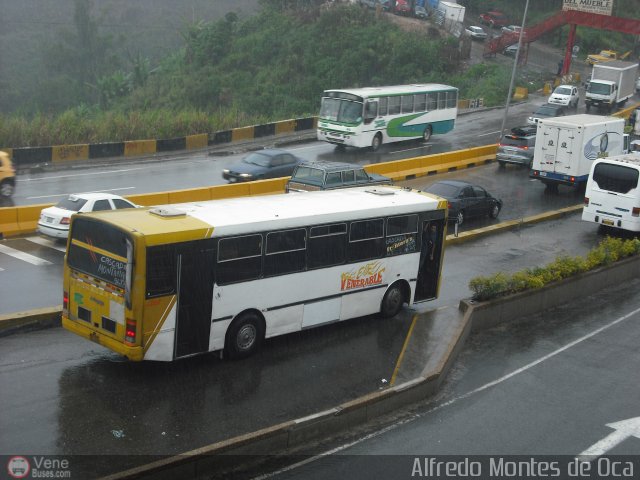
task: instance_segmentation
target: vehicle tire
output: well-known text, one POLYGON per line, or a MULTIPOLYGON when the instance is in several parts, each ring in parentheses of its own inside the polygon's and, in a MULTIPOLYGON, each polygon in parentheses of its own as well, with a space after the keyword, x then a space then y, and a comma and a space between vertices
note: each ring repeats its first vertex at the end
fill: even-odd
POLYGON ((496 219, 498 216, 500 212, 501 208, 499 204, 497 203, 496 203, 490 208, 489 213, 489 217, 493 219, 496 219))
POLYGON ((498 161, 499 167, 501 168, 505 168, 506 166, 506 162, 502 161, 498 161))
POLYGON ((432 135, 432 127, 429 125, 424 129, 422 137, 424 142, 428 142, 430 139, 432 135))
POLYGON ((336 144, 335 149, 337 152, 342 153, 346 151, 346 146, 342 144, 336 144))
POLYGON ((457 215, 456 218, 456 222, 457 222, 459 226, 463 224, 464 220, 464 211, 462 210, 460 210, 457 215))
POLYGON ((405 302, 405 298, 400 283, 395 283, 388 289, 383 298, 381 304, 381 315, 385 318, 390 318, 398 314, 405 302))
POLYGON ((230 359, 238 359, 247 357, 256 352, 264 339, 265 329, 263 320, 254 312, 243 313, 233 321, 227 331, 225 343, 225 352, 230 359))
POLYGON ((372 140, 371 146, 371 150, 375 152, 379 149, 382 144, 382 137, 381 133, 377 133, 372 140))
POLYGON ((15 189, 13 184, 12 183, 8 181, 3 181, 5 182, 0 183, 0 196, 5 197, 9 197, 13 194, 15 189))
POLYGON ((590 104, 588 103, 586 103, 586 112, 589 112, 590 108, 590 104))

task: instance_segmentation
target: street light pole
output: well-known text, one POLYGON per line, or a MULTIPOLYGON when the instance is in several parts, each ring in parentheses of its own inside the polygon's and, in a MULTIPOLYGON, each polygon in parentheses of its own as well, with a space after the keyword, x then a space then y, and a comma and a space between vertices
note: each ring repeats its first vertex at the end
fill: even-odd
POLYGON ((519 58, 521 50, 522 42, 529 3, 529 0, 526 0, 522 23, 519 35, 518 46, 515 56, 512 71, 509 89, 507 98, 506 105, 499 137, 498 144, 502 138, 504 132, 507 119, 510 102, 515 81, 515 77, 519 58))

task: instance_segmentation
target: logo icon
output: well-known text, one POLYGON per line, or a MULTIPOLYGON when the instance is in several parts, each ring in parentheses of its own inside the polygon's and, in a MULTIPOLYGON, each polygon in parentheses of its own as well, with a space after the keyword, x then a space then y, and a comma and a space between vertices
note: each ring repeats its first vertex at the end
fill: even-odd
POLYGON ((9 459, 7 466, 7 471, 10 477, 18 479, 26 478, 30 471, 30 466, 29 462, 25 457, 19 456, 14 456, 9 459))

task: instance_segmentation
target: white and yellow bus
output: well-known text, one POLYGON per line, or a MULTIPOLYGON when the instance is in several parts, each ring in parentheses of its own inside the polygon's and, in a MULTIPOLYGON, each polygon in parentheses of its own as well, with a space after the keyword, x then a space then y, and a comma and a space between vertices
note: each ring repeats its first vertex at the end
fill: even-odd
POLYGON ((396 315, 403 305, 437 298, 443 252, 447 207, 446 201, 422 192, 388 186, 237 198, 76 215, 72 217, 64 267, 63 327, 131 359, 169 361, 206 352, 224 351, 229 358, 245 357, 257 349, 265 338, 379 312, 386 317, 396 315), (431 232, 433 260, 421 262, 422 231, 428 226, 431 232))
POLYGON ((384 143, 422 138, 425 142, 429 140, 433 134, 443 134, 453 130, 457 114, 458 88, 440 84, 413 84, 395 86, 359 88, 340 90, 326 90, 323 95, 318 120, 317 139, 341 146, 368 147, 375 151, 384 143))

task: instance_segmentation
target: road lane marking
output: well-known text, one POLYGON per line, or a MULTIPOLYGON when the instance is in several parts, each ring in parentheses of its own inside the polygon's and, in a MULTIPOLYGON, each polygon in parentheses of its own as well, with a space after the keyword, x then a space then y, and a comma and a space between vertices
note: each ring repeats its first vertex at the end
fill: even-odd
POLYGON ((390 151, 389 153, 391 154, 409 152, 409 151, 418 150, 424 149, 426 147, 430 147, 434 145, 433 143, 426 143, 420 146, 401 150, 390 151))
MULTIPOLYGON (((137 188, 132 186, 130 187, 125 187, 110 189, 97 190, 93 190, 90 192, 80 192, 83 193, 91 193, 106 192, 110 192, 124 190, 129 190, 137 188)), ((61 197, 65 197, 69 195, 68 193, 63 193, 65 194, 58 194, 39 196, 35 196, 25 197, 28 199, 37 199, 48 198, 61 197)))
POLYGON ((68 178, 86 176, 93 176, 105 174, 120 173, 125 173, 131 171, 140 170, 148 167, 138 167, 136 168, 120 169, 116 170, 104 171, 92 172, 73 174, 43 177, 39 178, 28 178, 20 179, 21 183, 24 182, 32 182, 49 180, 53 179, 68 178))
POLYGON ((66 247, 58 245, 52 240, 36 236, 30 237, 25 238, 25 240, 50 248, 63 252, 66 252, 66 247))
POLYGON ((542 357, 495 380, 434 407, 423 413, 418 413, 358 439, 296 463, 273 472, 268 473, 254 478, 253 480, 262 480, 276 476, 293 470, 331 455, 341 452, 361 443, 380 436, 402 426, 410 423, 436 411, 449 406, 506 381, 583 342, 593 337, 631 317, 640 313, 640 307, 629 313, 589 333, 542 357))
POLYGON ((500 131, 494 131, 496 132, 491 132, 477 135, 477 137, 481 137, 491 135, 499 134, 502 132, 500 131))
POLYGON ((398 373, 404 357, 405 352, 407 348, 417 320, 418 318, 418 314, 414 314, 413 318, 402 348, 397 361, 396 366, 390 380, 389 386, 393 386, 395 382, 398 373))
POLYGON ((53 264, 48 261, 32 255, 16 250, 5 245, 0 245, 0 252, 26 262, 30 263, 37 266, 48 265, 53 264))

